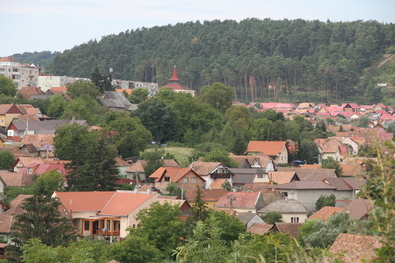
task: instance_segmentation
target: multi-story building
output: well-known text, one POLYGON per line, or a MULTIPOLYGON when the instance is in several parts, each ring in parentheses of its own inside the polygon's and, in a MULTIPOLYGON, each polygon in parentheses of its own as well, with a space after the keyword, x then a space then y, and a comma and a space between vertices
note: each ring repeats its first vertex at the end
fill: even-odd
POLYGON ((154 96, 155 96, 158 91, 158 83, 143 82, 133 81, 121 80, 115 79, 112 81, 112 85, 117 89, 133 89, 140 88, 147 89, 149 92, 149 96, 153 97, 154 96))
POLYGON ((37 86, 40 87, 43 92, 45 92, 51 88, 54 87, 66 87, 67 85, 72 83, 78 80, 85 80, 90 81, 90 79, 86 78, 80 78, 64 76, 62 76, 42 75, 38 77, 37 86))
POLYGON ((26 86, 37 86, 37 78, 40 72, 40 68, 33 64, 25 64, 27 63, 21 64, 19 61, 12 57, 2 57, 0 60, 0 74, 4 75, 9 78, 13 80, 16 85, 18 90, 26 86))

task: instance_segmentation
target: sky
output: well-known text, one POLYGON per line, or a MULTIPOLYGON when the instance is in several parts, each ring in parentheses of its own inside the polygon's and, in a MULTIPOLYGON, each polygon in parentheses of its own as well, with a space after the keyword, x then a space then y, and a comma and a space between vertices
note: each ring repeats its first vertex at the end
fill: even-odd
POLYGON ((182 0, 142 0, 138 1, 134 0, 0 0, 0 57, 12 55, 18 53, 40 51, 63 51, 95 39, 99 41, 101 37, 143 27, 147 28, 190 21, 219 20, 229 19, 238 21, 249 18, 256 18, 261 19, 270 18, 275 20, 303 18, 307 20, 336 21, 375 20, 385 23, 395 23, 395 0, 265 0, 201 0, 197 1, 193 0, 186 1, 182 0))

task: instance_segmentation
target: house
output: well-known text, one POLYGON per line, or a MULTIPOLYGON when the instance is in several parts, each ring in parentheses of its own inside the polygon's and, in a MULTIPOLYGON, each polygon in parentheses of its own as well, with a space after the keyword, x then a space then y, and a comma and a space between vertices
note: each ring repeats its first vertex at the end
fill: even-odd
POLYGON ((28 144, 33 144, 35 147, 40 148, 44 146, 45 145, 49 144, 53 145, 55 135, 53 134, 25 134, 22 140, 21 141, 21 145, 28 144))
MULTIPOLYGON (((15 220, 15 216, 22 214, 24 211, 21 207, 23 201, 27 198, 32 197, 32 195, 19 195, 10 202, 10 205, 9 209, 4 212, 5 213, 0 214, 0 237, 3 241, 4 242, 9 244, 11 243, 10 234, 11 233, 10 229, 15 220)), ((2 209, 5 209, 4 205, 2 209)))
POLYGON ((311 170, 310 168, 304 169, 302 165, 302 167, 303 168, 294 167, 279 167, 277 171, 280 172, 291 172, 291 171, 295 172, 298 177, 301 181, 319 181, 328 178, 337 178, 338 176, 335 169, 325 169, 321 168, 317 169, 312 168, 311 170))
POLYGON ((260 209, 264 207, 265 205, 264 201, 260 192, 251 193, 243 192, 232 192, 222 196, 218 201, 215 206, 215 210, 222 210, 230 214, 235 214, 247 212, 253 213, 257 213, 260 209))
MULTIPOLYGON (((323 195, 330 196, 331 194, 335 195, 336 199, 354 199, 358 189, 354 186, 358 184, 356 183, 351 185, 344 180, 344 178, 337 178, 340 180, 331 180, 325 179, 325 181, 295 181, 283 184, 277 185, 272 185, 268 187, 273 189, 278 190, 282 193, 285 199, 292 199, 300 201, 307 209, 311 210, 315 210, 315 205, 317 200, 323 195)), ((347 178, 350 179, 356 179, 354 178, 347 178)))
POLYGON ((19 149, 27 155, 30 156, 38 156, 39 154, 39 150, 32 144, 23 144, 19 149))
POLYGON ((300 223, 275 223, 271 229, 272 232, 277 233, 279 232, 285 234, 289 234, 290 237, 296 239, 298 238, 299 230, 299 228, 304 224, 300 223))
POLYGON ((27 86, 17 91, 17 94, 21 94, 22 95, 24 99, 31 99, 29 98, 33 95, 44 95, 44 93, 41 89, 40 87, 31 86, 27 86))
POLYGON ((72 101, 72 99, 67 93, 67 87, 63 86, 61 87, 52 87, 48 89, 45 93, 45 95, 50 95, 51 97, 55 95, 59 95, 63 96, 63 98, 67 101, 72 101))
POLYGON ((205 189, 209 189, 211 185, 215 180, 220 179, 226 179, 232 186, 233 184, 233 177, 235 176, 233 172, 229 168, 225 166, 220 162, 206 162, 199 161, 191 163, 189 167, 205 180, 205 189))
POLYGON ((246 231, 247 232, 249 232, 253 234, 260 235, 268 234, 271 229, 272 229, 273 225, 264 223, 255 223, 248 227, 246 231))
POLYGON ((176 67, 175 65, 174 67, 171 78, 167 80, 170 82, 166 85, 161 87, 160 89, 166 88, 170 88, 171 89, 175 92, 180 93, 186 93, 191 94, 192 98, 193 97, 196 95, 196 91, 185 86, 181 84, 182 79, 179 79, 176 67))
MULTIPOLYGON (((367 236, 352 234, 340 233, 330 248, 329 251, 339 260, 346 263, 372 262, 378 262, 379 258, 376 253, 376 250, 381 248, 383 244, 378 238, 371 236, 367 236)), ((324 262, 326 263, 333 262, 333 258, 331 259, 325 259, 324 262)))
POLYGON ((23 139, 26 134, 32 134, 30 135, 40 134, 53 135, 58 127, 64 124, 70 124, 77 123, 83 126, 90 127, 89 123, 85 120, 77 120, 71 119, 73 120, 58 120, 36 121, 12 121, 7 128, 7 139, 12 140, 15 142, 19 142, 23 139))
POLYGON ((341 156, 340 147, 344 146, 344 144, 334 138, 330 138, 326 139, 316 139, 315 141, 317 145, 321 148, 322 152, 321 160, 327 159, 331 157, 338 162, 341 161, 341 156))
POLYGON ((369 213, 374 207, 374 201, 365 199, 353 199, 349 204, 343 208, 342 213, 347 213, 351 217, 359 221, 368 219, 369 213))
POLYGON ((242 186, 246 184, 251 184, 255 182, 255 181, 263 183, 269 183, 269 180, 266 172, 261 168, 252 168, 248 169, 236 168, 230 168, 230 171, 234 174, 233 183, 234 188, 237 190, 241 189, 242 186))
POLYGON ((10 146, 3 146, 5 147, 0 147, 0 151, 7 151, 11 152, 15 159, 19 157, 28 157, 28 155, 20 150, 19 149, 18 147, 10 146))
POLYGON ((230 158, 234 161, 240 165, 236 168, 262 168, 266 171, 273 171, 277 169, 277 166, 275 162, 268 156, 265 154, 262 153, 258 154, 244 156, 244 155, 239 156, 231 154, 230 154, 229 158, 230 158))
POLYGON ((5 185, 9 187, 21 187, 33 185, 34 183, 30 176, 28 176, 22 173, 4 172, 0 172, 0 176, 5 185))
POLYGON ((45 162, 39 157, 17 157, 15 161, 11 168, 14 172, 18 172, 24 168, 31 164, 40 164, 45 162))
MULTIPOLYGON (((126 169, 127 178, 132 179, 136 179, 136 174, 138 180, 141 181, 145 182, 146 179, 144 167, 147 165, 147 161, 143 160, 138 160, 126 169)), ((172 159, 163 159, 163 167, 179 167, 179 165, 172 159)))
POLYGON ((122 157, 116 157, 115 159, 116 163, 115 165, 117 168, 121 177, 126 177, 127 175, 126 171, 130 166, 130 164, 122 159, 122 157))
POLYGON ((126 111, 131 111, 137 109, 137 106, 133 104, 126 98, 124 94, 116 91, 104 91, 103 93, 103 97, 99 99, 99 103, 103 106, 114 110, 119 112, 126 111))
MULTIPOLYGON (((203 201, 207 203, 208 208, 213 208, 220 198, 221 197, 231 192, 225 189, 201 189, 201 196, 203 201)), ((189 202, 193 202, 195 199, 197 195, 197 189, 193 189, 188 191, 187 191, 185 195, 185 199, 189 202)))
POLYGON ((16 105, 12 104, 0 104, 0 127, 4 127, 2 128, 8 127, 11 122, 12 122, 14 118, 16 118, 21 114, 22 114, 16 105))
POLYGON ((281 213, 283 221, 283 222, 288 223, 303 223, 307 219, 307 215, 309 211, 300 201, 293 199, 286 199, 282 200, 279 200, 272 203, 264 207, 257 212, 261 215, 270 212, 276 212, 281 213))
POLYGON ((65 168, 65 165, 62 163, 30 163, 30 164, 23 168, 18 171, 21 173, 29 176, 34 175, 40 175, 46 172, 49 172, 53 170, 57 171, 59 173, 64 176, 68 174, 68 172, 65 168))
POLYGON ((286 141, 250 141, 247 147, 246 153, 255 153, 257 152, 266 154, 268 156, 273 159, 275 163, 280 164, 284 164, 288 163, 288 150, 286 141))
POLYGON ((167 198, 167 196, 158 196, 158 202, 163 205, 163 204, 168 203, 173 206, 177 205, 178 207, 179 205, 181 214, 180 218, 185 221, 190 215, 190 210, 191 206, 188 201, 184 200, 177 199, 167 198))
POLYGON ((300 181, 299 177, 296 173, 295 171, 276 171, 274 172, 270 172, 268 173, 268 177, 271 183, 274 184, 281 184, 290 182, 295 181, 300 181))
POLYGON ((248 212, 244 212, 246 213, 239 213, 237 216, 238 219, 248 228, 252 226, 253 224, 257 223, 261 224, 265 224, 264 220, 258 215, 259 214, 248 212))
POLYGON ((128 227, 136 228, 139 222, 136 219, 137 213, 143 209, 149 208, 152 203, 157 201, 157 194, 139 193, 135 193, 127 191, 105 191, 101 192, 92 191, 88 192, 54 192, 53 197, 58 199, 63 205, 73 224, 78 229, 80 236, 88 236, 92 237, 97 235, 101 235, 110 237, 125 238, 128 232, 128 227))
POLYGON ((168 185, 172 182, 178 184, 176 185, 186 191, 189 190, 196 189, 197 187, 204 188, 205 181, 203 178, 190 168, 170 167, 161 167, 155 171, 150 177, 155 179, 155 187, 159 189, 164 194, 168 185))
POLYGON ((310 216, 308 219, 320 219, 327 222, 328 218, 337 213, 339 213, 343 211, 343 208, 339 207, 324 206, 319 210, 310 216))
POLYGON ((253 183, 251 184, 246 184, 241 187, 240 191, 243 192, 260 192, 263 199, 266 205, 267 205, 276 201, 279 200, 283 199, 283 195, 279 191, 268 189, 269 184, 271 183, 253 183))

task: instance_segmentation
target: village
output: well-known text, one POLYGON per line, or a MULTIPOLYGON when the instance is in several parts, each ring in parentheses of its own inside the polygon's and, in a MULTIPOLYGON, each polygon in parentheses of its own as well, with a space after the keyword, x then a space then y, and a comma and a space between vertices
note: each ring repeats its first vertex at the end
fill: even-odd
MULTIPOLYGON (((88 132, 100 132, 103 128, 84 119, 70 118, 58 118, 44 114, 41 109, 29 104, 0 104, 0 151, 11 153, 14 161, 10 167, 0 171, 0 193, 6 197, 6 190, 32 186, 40 175, 54 171, 62 176, 62 187, 52 193, 52 197, 59 201, 62 215, 68 219, 77 230, 77 236, 103 239, 111 243, 125 240, 131 229, 138 229, 140 222, 137 215, 155 203, 177 205, 180 219, 186 222, 191 215, 191 208, 198 198, 205 202, 208 208, 235 217, 244 225, 246 232, 255 235, 267 235, 271 233, 284 233, 295 239, 300 238, 298 229, 311 220, 327 221, 339 214, 345 214, 358 223, 371 221, 371 212, 376 209, 374 200, 362 194, 371 175, 372 165, 381 163, 378 156, 391 157, 394 151, 384 142, 391 142, 395 131, 395 117, 393 108, 380 103, 369 105, 360 105, 353 103, 332 104, 328 101, 323 103, 302 102, 298 104, 269 102, 255 103, 241 103, 234 100, 229 108, 246 109, 251 112, 280 114, 282 119, 290 121, 300 120, 315 128, 324 123, 322 132, 329 136, 313 139, 312 154, 306 155, 306 159, 297 159, 302 144, 289 138, 282 140, 249 140, 244 150, 238 154, 227 152, 231 165, 218 161, 208 161, 202 156, 190 162, 179 163, 173 158, 162 158, 160 167, 147 175, 147 161, 134 156, 119 156, 113 159, 118 172, 114 190, 96 191, 70 191, 69 178, 72 160, 60 159, 55 145, 57 130, 64 125, 79 125, 88 132), (374 158, 366 154, 367 150, 375 149, 376 145, 385 146, 374 158), (270 216, 278 216, 274 221, 270 216)), ((137 89, 146 89, 148 100, 153 100, 163 89, 169 92, 188 94, 189 98, 197 97, 196 92, 182 85, 175 66, 168 84, 160 88, 151 83, 130 83, 122 86, 120 81, 113 91, 105 90, 98 99, 101 106, 117 113, 131 113, 139 108, 139 104, 131 103, 128 97, 137 89)), ((372 236, 343 232, 337 235, 329 250, 333 254, 347 252, 338 257, 348 262, 359 262, 376 259, 376 249, 382 245, 372 236)), ((12 243, 12 225, 23 212, 23 201, 33 195, 21 194, 6 203, 3 198, 0 214, 0 236, 3 240, 0 246, 0 254, 5 260, 7 247, 12 243)), ((44 76, 48 85, 45 90, 34 85, 19 88, 16 95, 28 100, 50 100, 56 95, 66 103, 73 102, 67 85, 59 86, 60 82, 50 83, 49 78, 57 79, 55 76, 44 76)), ((143 149, 154 146, 163 149, 173 147, 171 140, 164 143, 153 139, 145 141, 143 149)), ((17 68, 13 58, 1 58, 8 66, 17 68)), ((119 132, 109 130, 114 134, 119 132)))

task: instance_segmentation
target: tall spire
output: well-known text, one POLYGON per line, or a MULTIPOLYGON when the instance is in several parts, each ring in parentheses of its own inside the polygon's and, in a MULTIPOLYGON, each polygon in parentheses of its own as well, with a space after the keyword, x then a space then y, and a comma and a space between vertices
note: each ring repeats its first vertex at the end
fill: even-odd
POLYGON ((170 79, 167 80, 171 83, 174 83, 181 82, 181 79, 178 78, 177 70, 176 69, 176 65, 174 65, 174 67, 172 75, 170 79))

